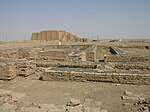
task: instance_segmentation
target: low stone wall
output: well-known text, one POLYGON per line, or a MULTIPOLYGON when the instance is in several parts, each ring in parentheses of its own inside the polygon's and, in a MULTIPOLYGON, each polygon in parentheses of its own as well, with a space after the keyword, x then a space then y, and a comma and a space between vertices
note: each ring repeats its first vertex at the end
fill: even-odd
POLYGON ((37 52, 33 51, 35 52, 29 51, 24 51, 26 50, 22 51, 11 51, 7 52, 9 51, 3 52, 0 53, 0 57, 4 57, 5 59, 16 60, 24 58, 28 58, 32 56, 35 56, 33 57, 37 56, 37 52))
POLYGON ((29 60, 46 61, 50 61, 48 62, 54 61, 58 61, 62 62, 67 61, 92 61, 92 62, 96 61, 96 52, 97 46, 93 45, 94 46, 86 45, 83 46, 79 45, 74 46, 62 45, 55 45, 57 46, 52 45, 49 45, 45 46, 40 48, 42 49, 35 49, 37 48, 31 49, 20 49, 12 51, 1 51, 0 53, 0 57, 4 57, 8 59, 14 60, 14 61, 16 60, 25 58, 29 60), (55 49, 57 50, 54 50, 55 49))
POLYGON ((49 62, 65 62, 68 61, 66 62, 73 61, 71 59, 58 57, 54 57, 44 56, 46 57, 42 56, 44 57, 38 57, 35 59, 36 61, 49 62))
POLYGON ((41 79, 45 81, 84 81, 101 82, 109 82, 113 83, 130 84, 139 84, 150 85, 150 74, 136 74, 120 73, 102 73, 86 72, 78 72, 70 71, 72 72, 63 71, 47 70, 46 70, 42 76, 42 78, 41 79))
POLYGON ((125 70, 123 69, 128 70, 132 69, 143 70, 150 70, 150 65, 145 63, 144 64, 142 63, 136 63, 138 64, 134 63, 109 63, 109 66, 115 69, 120 69, 125 70))
POLYGON ((4 51, 0 53, 0 57, 7 59, 9 59, 14 60, 19 59, 19 54, 15 51, 16 52, 13 51, 9 52, 11 51, 6 51, 5 53, 4 51))
POLYGON ((65 52, 61 51, 40 51, 42 52, 38 52, 38 57, 46 57, 44 56, 57 57, 66 58, 70 52, 67 52, 63 51, 65 52))
POLYGON ((35 64, 31 61, 25 60, 20 60, 16 62, 16 74, 20 76, 26 77, 35 73, 35 68, 36 68, 35 64))
POLYGON ((96 54, 97 46, 95 45, 91 46, 86 50, 86 52, 84 53, 85 57, 84 55, 85 59, 81 59, 83 60, 95 62, 96 60, 96 54))
POLYGON ((136 56, 122 55, 106 55, 104 58, 105 61, 108 62, 150 62, 150 58, 148 57, 140 56, 136 56))
POLYGON ((71 49, 71 46, 65 45, 47 45, 43 47, 43 50, 46 51, 55 49, 59 50, 57 49, 71 49))
POLYGON ((95 58, 95 53, 93 52, 86 52, 85 55, 86 60, 85 58, 86 61, 90 61, 94 62, 95 60, 94 56, 95 58))
POLYGON ((80 62, 61 62, 57 63, 53 62, 44 62, 46 63, 40 62, 35 62, 37 67, 69 67, 78 68, 76 67, 85 68, 96 68, 97 66, 98 65, 94 63, 80 62))
POLYGON ((3 62, 0 62, 0 79, 5 80, 9 80, 13 79, 17 76, 16 71, 16 67, 14 62, 8 62, 10 63, 6 62, 7 63, 3 62))

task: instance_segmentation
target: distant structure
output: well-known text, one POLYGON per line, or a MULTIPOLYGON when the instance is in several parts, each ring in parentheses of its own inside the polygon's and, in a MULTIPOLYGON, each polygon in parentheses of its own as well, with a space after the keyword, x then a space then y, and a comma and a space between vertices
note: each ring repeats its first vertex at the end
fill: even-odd
POLYGON ((67 41, 81 41, 81 38, 77 37, 78 36, 73 35, 70 33, 65 31, 59 30, 45 30, 47 31, 43 31, 36 33, 32 33, 31 41, 32 40, 48 40, 46 41, 51 40, 67 41))

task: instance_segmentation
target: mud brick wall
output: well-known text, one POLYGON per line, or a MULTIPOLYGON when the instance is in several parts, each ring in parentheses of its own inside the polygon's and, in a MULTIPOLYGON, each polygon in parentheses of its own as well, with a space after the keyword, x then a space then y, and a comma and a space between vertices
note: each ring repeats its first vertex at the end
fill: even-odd
POLYGON ((3 58, 8 59, 15 60, 19 58, 19 56, 18 52, 12 52, 14 51, 9 52, 5 51, 7 52, 2 52, 0 56, 1 57, 5 57, 3 58))
MULTIPOLYGON (((11 60, 17 60, 17 59, 28 58, 32 56, 33 52, 30 52, 30 51, 11 51, 11 52, 5 52, 5 53, 1 53, 0 57, 3 57, 7 59, 11 59, 11 60)), ((33 55, 36 56, 36 55, 33 55)), ((34 54, 35 54, 35 53, 34 54)))
POLYGON ((47 31, 43 31, 36 33, 32 33, 31 41, 32 40, 53 40, 68 41, 80 41, 80 38, 76 36, 71 34, 71 33, 65 31, 57 30, 45 30, 47 31))
POLYGON ((5 80, 10 80, 15 78, 16 76, 16 68, 15 63, 10 63, 8 64, 4 63, 0 65, 0 79, 5 80))
POLYGON ((86 50, 85 54, 83 54, 83 57, 85 57, 81 60, 92 61, 92 62, 96 61, 96 50, 97 50, 97 46, 94 45, 89 47, 89 48, 86 50), (84 56, 85 55, 85 56, 84 56), (85 58, 85 59, 84 59, 85 58))
POLYGON ((125 63, 109 63, 109 66, 115 69, 115 68, 118 69, 123 69, 128 70, 132 69, 143 70, 150 70, 150 65, 149 65, 145 63, 146 64, 138 63, 139 64, 132 63, 128 64, 128 63, 123 64, 125 63))
POLYGON ((140 45, 142 46, 138 45, 140 46, 136 46, 130 45, 132 46, 118 46, 121 48, 131 48, 132 50, 132 48, 145 49, 149 49, 150 47, 149 45, 147 46, 148 45, 144 46, 140 45))
POLYGON ((90 61, 94 62, 95 60, 95 53, 93 52, 86 52, 85 55, 86 61, 90 61))
POLYGON ((17 75, 25 77, 31 75, 35 73, 35 69, 36 65, 31 61, 20 61, 16 62, 16 73, 17 75))
POLYGON ((42 52, 38 52, 38 57, 43 57, 47 56, 52 57, 57 57, 66 58, 68 56, 69 52, 57 51, 40 51, 42 52))
POLYGON ((95 68, 98 66, 94 63, 87 63, 73 62, 61 62, 57 63, 51 62, 44 62, 46 63, 41 62, 37 62, 36 65, 38 67, 72 67, 79 68, 77 67, 84 68, 95 68))
POLYGON ((30 50, 23 50, 17 51, 18 55, 18 59, 27 58, 33 57, 37 57, 39 55, 37 55, 39 50, 42 50, 40 49, 33 49, 35 50, 32 49, 30 50))
POLYGON ((69 62, 73 60, 71 59, 58 57, 55 57, 43 56, 44 57, 40 57, 36 58, 36 61, 49 62, 67 62, 65 61, 69 62))
POLYGON ((18 52, 18 59, 20 59, 30 57, 30 52, 18 52))
POLYGON ((48 46, 44 46, 43 49, 45 51, 51 50, 54 49, 70 49, 71 47, 72 46, 62 45, 46 45, 48 46))
POLYGON ((85 72, 76 72, 72 71, 72 72, 63 71, 47 70, 46 70, 42 76, 42 80, 47 81, 77 81, 81 82, 85 81, 98 82, 109 82, 113 83, 130 84, 135 84, 150 85, 150 74, 136 74, 120 73, 101 73, 85 72))
POLYGON ((73 58, 67 58, 55 57, 51 57, 45 56, 45 57, 31 58, 28 59, 36 61, 49 62, 58 62, 56 63, 63 62, 79 62, 82 60, 73 58))
POLYGON ((104 58, 105 61, 108 62, 150 62, 150 58, 148 57, 136 56, 122 55, 106 55, 104 58))

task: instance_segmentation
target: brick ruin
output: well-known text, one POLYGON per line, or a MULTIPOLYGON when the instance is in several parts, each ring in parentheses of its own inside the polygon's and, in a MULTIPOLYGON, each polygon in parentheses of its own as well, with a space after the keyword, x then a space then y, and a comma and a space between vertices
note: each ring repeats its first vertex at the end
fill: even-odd
POLYGON ((131 46, 133 47, 125 46, 114 46, 116 47, 103 46, 92 44, 94 45, 88 44, 90 45, 45 45, 36 47, 20 49, 6 49, 0 51, 0 79, 6 80, 10 80, 18 76, 22 76, 24 77, 31 76, 36 74, 41 80, 46 81, 75 81, 106 82, 116 83, 131 84, 150 84, 150 57, 149 50, 145 47, 131 46), (142 55, 137 53, 142 50, 143 53, 142 55))
POLYGON ((16 63, 8 61, 0 60, 0 79, 3 80, 10 80, 15 78, 17 74, 16 75, 15 64, 16 63))
POLYGON ((45 30, 47 31, 42 31, 38 33, 32 33, 31 41, 32 40, 45 40, 49 41, 47 40, 51 41, 53 40, 68 41, 79 41, 83 39, 81 39, 75 35, 73 35, 70 33, 65 31, 59 30, 45 30))

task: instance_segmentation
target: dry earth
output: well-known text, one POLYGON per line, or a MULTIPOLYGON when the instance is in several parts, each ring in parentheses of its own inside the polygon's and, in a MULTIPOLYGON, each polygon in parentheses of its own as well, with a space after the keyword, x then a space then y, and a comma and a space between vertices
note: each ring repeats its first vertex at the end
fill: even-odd
POLYGON ((102 109, 106 109, 110 112, 129 112, 127 111, 129 107, 122 104, 126 102, 127 101, 122 100, 121 97, 125 91, 130 91, 133 93, 141 95, 147 99, 150 95, 150 86, 144 85, 125 85, 127 84, 121 85, 107 83, 103 83, 83 82, 57 82, 45 81, 33 80, 30 78, 23 78, 19 77, 9 82, 5 81, 1 81, 0 84, 0 88, 2 89, 6 89, 11 90, 15 92, 25 93, 26 95, 27 96, 23 98, 23 100, 42 104, 50 104, 61 105, 66 104, 69 99, 71 98, 80 99, 81 103, 86 105, 89 107, 99 107, 102 109), (93 103, 87 102, 85 102, 85 100, 88 101, 90 100, 93 103))

